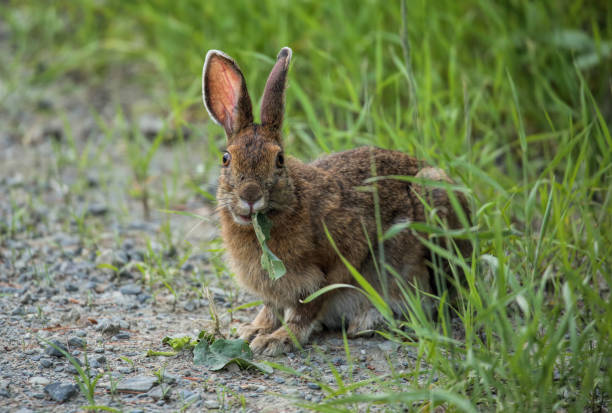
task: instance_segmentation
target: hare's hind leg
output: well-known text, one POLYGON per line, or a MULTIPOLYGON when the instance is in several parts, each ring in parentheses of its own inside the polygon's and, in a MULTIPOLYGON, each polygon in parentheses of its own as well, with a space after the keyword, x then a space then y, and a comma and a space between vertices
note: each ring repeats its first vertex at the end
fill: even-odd
POLYGON ((357 336, 368 335, 381 326, 384 320, 380 314, 371 304, 367 298, 361 292, 351 289, 340 289, 330 293, 330 295, 321 308, 320 319, 322 324, 328 329, 335 330, 342 328, 343 325, 347 326, 347 335, 352 338, 357 336))
POLYGON ((377 309, 372 306, 370 306, 366 311, 362 312, 349 321, 347 331, 347 335, 349 338, 364 337, 369 337, 373 335, 375 331, 380 329, 385 325, 385 320, 381 313, 377 309))
MULTIPOLYGON (((368 306, 363 310, 355 314, 349 319, 347 331, 347 336, 351 338, 362 337, 370 337, 378 330, 384 329, 387 325, 387 321, 381 313, 368 301, 368 306)), ((402 319, 406 314, 406 310, 410 305, 397 286, 396 282, 392 282, 387 302, 395 317, 402 319)), ((429 314, 431 311, 431 300, 427 299, 424 295, 421 295, 421 304, 429 314)), ((414 291, 414 286, 407 286, 405 291, 414 291)), ((420 291, 424 291, 417 286, 420 291)))
POLYGON ((264 305, 254 320, 250 323, 244 324, 238 328, 238 334, 240 338, 249 341, 257 335, 270 333, 280 326, 280 323, 273 308, 269 305, 264 305))
MULTIPOLYGON (((388 306, 396 316, 402 316, 405 312, 406 304, 399 283, 403 286, 404 290, 412 290, 416 287, 423 291, 429 291, 428 284, 428 272, 424 262, 420 257, 423 251, 417 251, 421 246, 416 241, 412 235, 406 232, 400 234, 384 244, 387 255, 386 263, 396 269, 396 273, 401 275, 402 280, 396 280, 395 276, 388 271, 380 273, 371 258, 367 259, 360 268, 360 273, 380 295, 386 298, 388 306), (411 253, 406 253, 407 245, 412 249, 411 253), (380 277, 386 277, 385 281, 380 277)), ((330 292, 327 301, 322 305, 319 319, 324 326, 330 329, 340 329, 344 323, 347 329, 347 336, 352 338, 356 337, 371 336, 375 331, 385 327, 386 321, 382 314, 374 307, 370 301, 362 292, 346 288, 330 292)))

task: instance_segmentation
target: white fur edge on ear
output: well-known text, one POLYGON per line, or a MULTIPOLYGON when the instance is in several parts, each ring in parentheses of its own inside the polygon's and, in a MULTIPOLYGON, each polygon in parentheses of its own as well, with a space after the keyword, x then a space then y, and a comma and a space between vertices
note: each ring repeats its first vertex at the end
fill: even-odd
POLYGON ((214 49, 210 49, 207 53, 205 59, 202 72, 202 97, 204 105, 211 119, 217 124, 223 126, 222 124, 213 114, 207 103, 205 92, 205 78, 207 67, 212 56, 217 55, 222 57, 230 61, 237 66, 234 60, 229 56, 223 52, 219 50, 214 49))

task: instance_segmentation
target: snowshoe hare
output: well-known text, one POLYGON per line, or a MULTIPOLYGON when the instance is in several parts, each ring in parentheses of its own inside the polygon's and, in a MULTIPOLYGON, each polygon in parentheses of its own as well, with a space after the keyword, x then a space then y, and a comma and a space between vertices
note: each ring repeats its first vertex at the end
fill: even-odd
MULTIPOLYGON (((295 339, 301 343, 307 342, 311 334, 322 327, 339 328, 344 322, 350 336, 379 327, 384 319, 359 291, 345 288, 333 290, 306 304, 300 301, 321 288, 336 282, 357 285, 325 233, 326 227, 341 254, 378 290, 382 289, 378 268, 376 204, 373 192, 362 189, 372 176, 421 176, 427 179, 451 182, 444 172, 400 152, 370 147, 363 147, 329 155, 307 164, 284 154, 282 131, 286 82, 292 51, 286 46, 279 53, 266 84, 261 104, 261 124, 254 122, 251 102, 243 74, 234 60, 222 52, 213 49, 208 52, 203 69, 203 100, 210 117, 225 129, 227 140, 217 194, 223 239, 231 260, 230 266, 243 286, 263 300, 263 308, 252 322, 239 328, 240 337, 249 341, 254 352, 269 355, 292 351, 295 339), (262 250, 254 232, 251 216, 264 213, 272 224, 268 247, 285 265, 287 273, 274 281, 262 267, 260 260, 262 250)), ((426 209, 421 201, 426 200, 453 229, 461 226, 445 190, 389 178, 376 182, 380 221, 383 232, 395 223, 406 221, 425 221, 426 209)), ((384 242, 384 261, 400 274, 405 285, 433 293, 432 273, 428 263, 430 253, 409 229, 384 242)), ((387 298, 389 306, 399 314, 402 309, 401 292, 393 276, 388 276, 387 298)), ((471 245, 465 240, 457 243, 464 257, 471 253, 471 245)), ((465 197, 457 191, 456 195, 467 216, 469 211, 465 197)))

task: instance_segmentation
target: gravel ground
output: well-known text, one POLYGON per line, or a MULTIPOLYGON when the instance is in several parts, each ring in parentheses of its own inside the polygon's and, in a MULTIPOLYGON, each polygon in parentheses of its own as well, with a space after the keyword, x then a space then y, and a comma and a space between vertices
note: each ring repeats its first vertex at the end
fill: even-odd
MULTIPOLYGON (((216 172, 202 165, 208 143, 205 138, 193 138, 160 147, 150 168, 151 218, 145 220, 128 160, 131 151, 117 119, 115 102, 120 100, 128 123, 138 126, 145 136, 154 136, 164 122, 153 114, 139 111, 147 97, 123 83, 92 87, 67 80, 7 100, 0 107, 0 122, 6 127, 0 131, 0 349, 0 411, 82 411, 90 402, 76 386, 77 369, 60 353, 47 343, 54 341, 82 363, 87 359, 91 377, 101 376, 94 390, 95 404, 125 411, 198 411, 207 410, 287 412, 305 409, 297 403, 323 401, 336 389, 335 370, 349 383, 389 373, 389 368, 410 371, 416 356, 380 338, 349 340, 351 360, 346 355, 340 333, 330 331, 315 337, 303 351, 269 360, 298 372, 294 374, 275 369, 273 374, 239 370, 235 365, 217 373, 193 364, 191 352, 185 351, 174 357, 146 357, 147 350, 170 350, 162 345, 163 336, 196 336, 201 330, 214 331, 211 314, 217 314, 221 334, 230 337, 240 323, 253 319, 257 309, 253 307, 233 312, 227 310, 257 300, 239 290, 224 266, 212 204, 188 186, 193 181, 213 192, 216 172), (198 225, 193 218, 159 212, 160 208, 192 211, 211 219, 198 225)), ((194 122, 193 130, 181 130, 186 136, 205 136, 205 125, 194 122)))

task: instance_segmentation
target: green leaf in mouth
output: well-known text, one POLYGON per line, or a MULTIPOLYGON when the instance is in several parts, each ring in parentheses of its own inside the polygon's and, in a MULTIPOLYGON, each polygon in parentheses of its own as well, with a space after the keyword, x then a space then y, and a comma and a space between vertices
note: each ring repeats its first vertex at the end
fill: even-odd
POLYGON ((286 269, 283 263, 269 248, 266 243, 270 238, 270 234, 272 223, 265 214, 261 214, 257 213, 252 216, 252 222, 257 238, 262 249, 261 264, 263 269, 267 271, 271 279, 276 280, 282 277, 286 273, 286 269))

